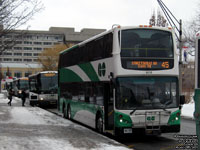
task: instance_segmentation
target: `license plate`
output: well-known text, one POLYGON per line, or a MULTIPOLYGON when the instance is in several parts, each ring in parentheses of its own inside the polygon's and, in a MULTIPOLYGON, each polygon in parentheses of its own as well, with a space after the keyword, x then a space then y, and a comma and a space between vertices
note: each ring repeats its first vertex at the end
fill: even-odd
POLYGON ((132 133, 132 129, 130 128, 125 128, 124 131, 125 134, 130 133, 132 133))

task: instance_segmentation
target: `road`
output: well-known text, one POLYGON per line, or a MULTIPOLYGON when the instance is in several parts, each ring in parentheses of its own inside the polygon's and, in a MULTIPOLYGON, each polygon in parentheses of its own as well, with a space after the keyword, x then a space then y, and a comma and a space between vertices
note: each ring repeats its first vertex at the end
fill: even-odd
MULTIPOLYGON (((6 104, 7 101, 2 102, 0 97, 0 150, 9 150, 13 149, 18 150, 24 150, 29 149, 34 150, 47 149, 52 150, 56 148, 57 149, 63 150, 63 147, 73 147, 73 150, 86 149, 121 149, 126 148, 122 146, 123 144, 132 149, 139 150, 175 150, 184 149, 180 146, 189 146, 187 145, 183 145, 183 140, 191 140, 193 136, 196 132, 195 121, 190 119, 186 119, 182 118, 181 132, 177 134, 163 134, 159 136, 140 136, 120 139, 109 136, 105 137, 98 134, 89 128, 86 128, 78 124, 62 118, 60 113, 55 109, 49 109, 47 110, 54 113, 50 113, 37 107, 30 107, 27 103, 25 108, 21 106, 21 102, 13 100, 12 108, 6 104), (121 143, 122 145, 118 144, 121 143)), ((190 142, 189 144, 195 144, 190 142)))
POLYGON ((13 102, 11 107, 7 105, 8 100, 4 98, 0 94, 0 150, 128 150, 128 148, 122 144, 118 142, 106 137, 99 134, 89 129, 65 119, 38 107, 31 107, 26 104, 26 106, 22 108, 20 99, 13 98, 13 102))
MULTIPOLYGON (((196 140, 196 128, 195 121, 189 118, 182 117, 181 122, 181 129, 180 133, 172 133, 162 134, 159 136, 139 136, 135 137, 125 138, 120 139, 109 136, 109 138, 112 138, 117 141, 123 144, 124 144, 130 148, 137 150, 179 150, 183 149, 183 146, 188 146, 188 144, 186 145, 187 144, 183 145, 183 144, 179 142, 183 142, 183 140, 190 140, 194 137, 196 140)), ((61 114, 55 109, 46 109, 49 111, 61 116, 61 114)), ((197 142, 191 142, 189 144, 194 144, 197 142)))
MULTIPOLYGON (((181 123, 182 121, 181 128, 181 132, 176 134, 174 133, 163 134, 159 136, 140 136, 134 137, 131 139, 127 139, 117 140, 120 142, 126 145, 131 148, 133 148, 136 150, 178 150, 187 149, 182 147, 184 146, 188 146, 190 144, 196 144, 196 142, 194 142, 189 142, 189 143, 184 145, 181 143, 183 143, 182 141, 190 140, 194 137, 196 141, 196 128, 195 121, 190 119, 186 119, 182 118, 181 123)), ((188 150, 191 149, 193 148, 189 148, 188 150)))

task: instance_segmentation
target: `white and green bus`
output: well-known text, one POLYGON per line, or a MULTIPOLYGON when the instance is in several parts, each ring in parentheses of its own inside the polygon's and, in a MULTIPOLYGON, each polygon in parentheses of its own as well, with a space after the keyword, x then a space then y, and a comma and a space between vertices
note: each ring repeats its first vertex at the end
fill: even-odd
POLYGON ((37 105, 42 106, 46 106, 53 105, 57 106, 58 94, 57 95, 58 89, 58 75, 57 71, 43 71, 29 76, 29 101, 31 106, 37 105))
POLYGON ((169 28, 163 28, 147 26, 129 27, 123 27, 119 26, 100 34, 76 45, 60 53, 58 75, 58 110, 62 112, 64 117, 75 120, 93 128, 102 133, 111 133, 114 135, 132 134, 136 132, 150 134, 156 134, 180 131, 180 122, 181 106, 184 102, 184 97, 180 96, 179 91, 179 75, 177 47, 173 30, 169 28))

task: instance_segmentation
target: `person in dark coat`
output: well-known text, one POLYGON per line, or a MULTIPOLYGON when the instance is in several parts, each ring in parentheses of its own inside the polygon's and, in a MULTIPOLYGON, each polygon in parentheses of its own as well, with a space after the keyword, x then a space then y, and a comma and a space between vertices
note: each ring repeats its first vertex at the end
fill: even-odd
POLYGON ((8 94, 8 98, 9 100, 8 105, 12 106, 11 105, 12 99, 14 93, 13 93, 12 89, 9 89, 8 94))
POLYGON ((23 104, 25 104, 26 98, 26 94, 25 90, 22 90, 21 96, 22 102, 22 106, 26 106, 23 104))

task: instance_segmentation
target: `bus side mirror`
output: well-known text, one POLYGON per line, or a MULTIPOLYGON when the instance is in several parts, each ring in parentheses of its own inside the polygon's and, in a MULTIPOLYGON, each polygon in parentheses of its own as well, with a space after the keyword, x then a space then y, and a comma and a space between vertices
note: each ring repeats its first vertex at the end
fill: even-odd
POLYGON ((180 105, 181 105, 185 104, 185 95, 180 95, 180 105))
POLYGON ((112 72, 111 71, 109 76, 112 88, 115 88, 116 84, 116 79, 114 77, 114 73, 112 72))

